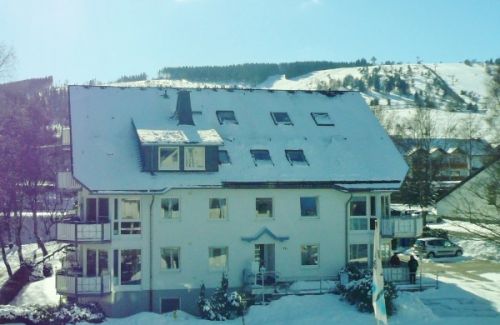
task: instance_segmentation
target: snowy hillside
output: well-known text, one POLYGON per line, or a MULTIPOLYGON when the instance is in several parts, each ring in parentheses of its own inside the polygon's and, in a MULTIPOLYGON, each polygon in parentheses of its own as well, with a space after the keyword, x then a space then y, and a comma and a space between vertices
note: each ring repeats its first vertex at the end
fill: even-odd
MULTIPOLYGON (((491 137, 491 126, 486 123, 488 112, 485 104, 489 85, 492 79, 489 72, 492 66, 481 63, 468 64, 462 63, 431 63, 429 64, 409 64, 377 65, 366 67, 341 68, 316 71, 296 78, 288 79, 283 75, 271 77, 253 88, 297 90, 356 90, 361 92, 366 102, 371 106, 389 134, 407 136, 406 132, 411 128, 417 107, 425 107, 430 108, 431 119, 434 123, 431 136, 440 137, 466 138, 470 136, 477 138, 484 138, 489 141, 495 141, 491 137)), ((214 87, 253 87, 249 85, 228 82, 224 84, 192 82, 187 80, 146 80, 123 83, 116 83, 111 85, 130 87, 191 87, 195 88, 214 87)))

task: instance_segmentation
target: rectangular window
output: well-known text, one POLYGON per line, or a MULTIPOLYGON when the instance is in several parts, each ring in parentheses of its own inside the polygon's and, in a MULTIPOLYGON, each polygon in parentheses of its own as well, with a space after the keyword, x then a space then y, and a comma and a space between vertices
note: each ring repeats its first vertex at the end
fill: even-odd
POLYGON ((121 202, 122 211, 121 212, 120 234, 124 235, 127 234, 141 234, 140 209, 140 201, 135 199, 122 199, 121 202))
POLYGON ((319 244, 314 244, 312 245, 301 245, 301 265, 304 266, 315 266, 319 265, 319 244))
POLYGON ((95 277, 96 275, 96 261, 97 253, 95 249, 87 249, 86 259, 86 276, 89 277, 95 277))
POLYGON ((368 245, 366 244, 351 244, 349 247, 349 262, 364 264, 366 265, 368 262, 368 245))
POLYGON ((381 207, 382 217, 386 217, 390 216, 390 211, 389 196, 382 196, 381 199, 381 207))
POLYGON ((318 126, 334 126, 334 124, 328 113, 324 112, 312 112, 311 115, 313 119, 318 126))
POLYGON ((371 217, 370 220, 370 230, 375 230, 375 227, 377 218, 375 217, 371 217))
POLYGON ((309 165, 303 152, 303 150, 285 150, 285 152, 287 159, 291 165, 309 165))
POLYGON ((238 124, 238 122, 235 116, 235 115, 234 111, 216 111, 216 113, 218 120, 221 125, 224 124, 238 124))
POLYGON ((99 198, 98 201, 98 216, 100 221, 104 221, 108 220, 109 216, 109 200, 106 198, 99 198))
POLYGON ((210 247, 209 250, 209 268, 213 270, 223 270, 227 269, 228 261, 228 248, 226 247, 210 247))
POLYGON ((272 165, 273 163, 272 161, 268 150, 250 150, 255 165, 272 165))
POLYGON ((376 216, 376 198, 375 196, 371 196, 370 199, 370 208, 371 216, 376 216))
POLYGON ((350 207, 350 215, 353 216, 366 216, 367 212, 366 201, 366 197, 362 196, 357 197, 355 196, 351 198, 350 207))
POLYGON ((350 218, 350 230, 367 230, 368 228, 368 222, 367 218, 350 218))
POLYGON ((98 253, 98 275, 100 276, 104 274, 102 273, 107 273, 108 271, 108 251, 104 250, 99 250, 98 253))
POLYGON ((161 269, 170 270, 178 270, 180 267, 180 248, 178 247, 169 247, 165 248, 161 248, 161 258, 160 265, 161 269))
POLYGON ((184 147, 184 169, 187 170, 205 170, 205 148, 203 147, 184 147))
POLYGON ((350 218, 349 223, 350 224, 349 229, 352 230, 368 230, 368 219, 364 218, 350 218))
POLYGON ((227 212, 228 214, 226 200, 225 198, 212 198, 210 199, 209 200, 209 219, 218 220, 222 220, 227 218, 227 212))
POLYGON ((141 285, 141 249, 129 249, 127 250, 121 250, 121 285, 141 285))
POLYGON ((159 147, 159 158, 158 169, 161 170, 179 170, 179 147, 159 147))
POLYGON ((116 248, 114 251, 113 249, 113 283, 116 285, 118 285, 119 267, 119 252, 116 248))
POLYGON ((109 222, 109 198, 87 198, 86 201, 85 213, 87 222, 109 222))
POLYGON ((219 150, 218 153, 218 157, 219 165, 224 164, 231 164, 230 158, 228 153, 227 150, 219 150))
POLYGON ((97 200, 94 198, 87 198, 86 201, 86 221, 89 222, 96 222, 97 218, 96 212, 97 206, 97 200))
POLYGON ((272 218, 273 216, 273 207, 272 198, 256 198, 256 216, 260 218, 272 218))
POLYGON ((293 124, 287 112, 271 112, 271 115, 273 120, 276 125, 293 125, 293 124))
POLYGON ((167 219, 178 219, 180 218, 179 205, 179 199, 175 198, 166 198, 161 200, 161 208, 163 212, 163 217, 167 219))
POLYGON ((314 217, 318 216, 317 205, 318 205, 318 201, 317 197, 301 197, 300 199, 301 215, 303 217, 314 217))
POLYGON ((180 298, 161 298, 161 302, 160 313, 165 313, 172 312, 178 310, 180 310, 180 298))

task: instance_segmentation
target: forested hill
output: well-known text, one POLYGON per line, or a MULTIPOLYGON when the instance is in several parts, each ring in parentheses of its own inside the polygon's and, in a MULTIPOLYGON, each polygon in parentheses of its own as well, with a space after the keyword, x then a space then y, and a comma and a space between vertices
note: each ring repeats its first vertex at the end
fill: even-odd
POLYGON ((288 79, 300 76, 314 71, 346 67, 360 67, 367 66, 370 64, 364 59, 360 59, 350 62, 312 61, 285 63, 251 63, 223 66, 206 66, 192 67, 188 66, 182 67, 165 67, 159 70, 158 75, 158 79, 174 79, 181 80, 183 79, 198 82, 204 82, 227 83, 229 82, 256 85, 263 82, 271 76, 276 75, 283 75, 288 79))

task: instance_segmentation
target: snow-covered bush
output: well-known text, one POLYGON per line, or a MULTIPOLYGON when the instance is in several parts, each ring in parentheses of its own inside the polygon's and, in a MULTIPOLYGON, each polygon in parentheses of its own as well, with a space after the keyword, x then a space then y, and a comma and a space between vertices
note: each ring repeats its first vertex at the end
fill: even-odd
POLYGON ((201 286, 199 299, 198 302, 199 311, 202 318, 210 320, 223 321, 242 315, 244 311, 244 307, 241 296, 238 292, 235 291, 228 294, 228 280, 225 274, 223 274, 220 287, 216 289, 214 293, 210 298, 206 298, 206 290, 204 285, 201 286))
MULTIPOLYGON (((372 298, 372 272, 368 270, 359 270, 353 265, 349 265, 342 270, 349 273, 349 282, 346 286, 339 285, 337 289, 346 301, 355 306, 359 311, 373 313, 372 298)), ((397 292, 394 286, 391 282, 384 282, 384 293, 386 309, 388 315, 393 315, 395 311, 395 307, 393 301, 397 296, 397 292)))
POLYGON ((104 314, 97 304, 90 303, 86 304, 71 304, 59 306, 45 306, 33 305, 23 306, 1 305, 0 308, 0 323, 19 322, 27 324, 64 324, 82 322, 98 323, 102 322, 105 318, 104 314))

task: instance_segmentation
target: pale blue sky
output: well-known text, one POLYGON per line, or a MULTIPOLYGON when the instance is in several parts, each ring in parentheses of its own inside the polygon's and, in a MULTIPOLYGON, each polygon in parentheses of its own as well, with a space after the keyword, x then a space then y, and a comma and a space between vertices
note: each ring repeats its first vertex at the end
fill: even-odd
POLYGON ((0 41, 14 48, 17 56, 16 68, 12 75, 12 80, 53 75, 56 82, 82 83, 94 78, 101 81, 112 81, 123 75, 144 72, 155 78, 158 70, 164 66, 199 65, 220 65, 250 62, 284 62, 310 60, 324 60, 341 61, 375 57, 380 60, 415 62, 417 56, 428 62, 451 62, 472 59, 482 60, 500 57, 500 0, 494 0, 379 0, 259 0, 0 0, 0 41))

